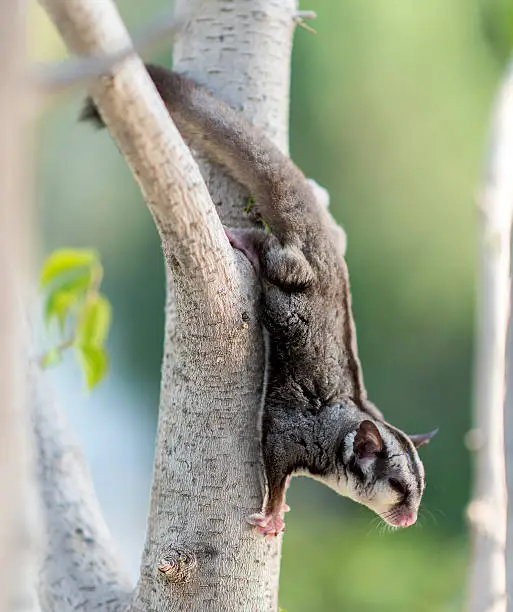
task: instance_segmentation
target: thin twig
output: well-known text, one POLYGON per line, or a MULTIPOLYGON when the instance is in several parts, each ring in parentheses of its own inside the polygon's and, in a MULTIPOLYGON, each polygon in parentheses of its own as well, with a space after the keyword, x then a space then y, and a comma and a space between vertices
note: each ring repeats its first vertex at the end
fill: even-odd
POLYGON ((317 19, 317 14, 315 11, 311 10, 300 10, 296 12, 296 17, 304 21, 309 21, 317 19))
POLYGON ((315 35, 317 34, 317 30, 307 24, 306 21, 313 20, 317 18, 317 14, 313 11, 298 11, 293 19, 297 26, 298 26, 315 35))

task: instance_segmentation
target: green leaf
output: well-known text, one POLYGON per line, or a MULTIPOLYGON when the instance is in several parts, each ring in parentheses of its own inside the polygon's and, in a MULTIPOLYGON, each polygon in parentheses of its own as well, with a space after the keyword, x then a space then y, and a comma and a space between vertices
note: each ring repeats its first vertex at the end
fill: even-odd
POLYGON ((41 360, 41 365, 43 368, 52 367, 57 365, 61 362, 63 358, 62 351, 60 347, 54 347, 45 354, 41 360))
POLYGON ((44 317, 47 327, 51 323, 53 319, 57 319, 61 333, 63 332, 66 319, 72 309, 80 300, 85 298, 91 282, 91 271, 86 271, 78 275, 72 280, 65 282, 51 290, 46 299, 44 309, 44 317))
POLYGON ((42 288, 47 287, 50 283, 63 274, 77 269, 90 268, 95 265, 99 265, 97 255, 95 251, 88 249, 61 249, 53 252, 45 261, 40 275, 40 284, 42 288))
POLYGON ((77 359, 82 369, 87 389, 91 390, 105 377, 109 366, 108 356, 104 348, 111 321, 111 306, 107 299, 98 293, 103 274, 103 270, 96 252, 92 250, 62 249, 51 254, 45 262, 40 275, 40 284, 47 294, 45 304, 44 317, 47 325, 57 319, 62 334, 68 319, 72 316, 75 323, 73 332, 67 340, 41 357, 42 366, 56 365, 62 359, 62 354, 65 348, 74 347, 77 359))
POLYGON ((104 345, 109 329, 111 318, 111 306, 107 299, 100 294, 96 294, 89 297, 85 303, 84 308, 79 317, 79 323, 77 329, 77 339, 78 343, 83 345, 100 347, 104 345))
POLYGON ((76 344, 75 347, 78 360, 83 372, 87 389, 91 390, 104 378, 108 371, 109 365, 108 355, 102 347, 80 344, 76 344))

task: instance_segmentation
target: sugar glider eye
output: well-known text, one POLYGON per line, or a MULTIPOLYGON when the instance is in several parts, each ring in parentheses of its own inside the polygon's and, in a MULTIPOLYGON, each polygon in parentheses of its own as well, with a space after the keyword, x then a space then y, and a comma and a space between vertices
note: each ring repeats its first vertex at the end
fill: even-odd
POLYGON ((393 478, 390 478, 388 482, 389 482, 389 486, 396 492, 401 495, 405 495, 406 491, 404 485, 399 481, 393 478))

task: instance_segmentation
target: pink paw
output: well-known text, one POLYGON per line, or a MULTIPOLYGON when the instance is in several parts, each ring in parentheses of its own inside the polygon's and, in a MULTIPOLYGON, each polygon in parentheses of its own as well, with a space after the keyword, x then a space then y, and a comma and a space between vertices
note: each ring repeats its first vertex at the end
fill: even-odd
POLYGON ((225 228, 225 233, 232 247, 242 252, 250 262, 257 273, 259 270, 259 258, 257 244, 253 238, 255 234, 254 229, 238 228, 225 228))
POLYGON ((248 522, 256 528, 257 533, 263 536, 276 536, 280 533, 285 530, 285 524, 280 511, 280 513, 276 514, 266 515, 262 513, 253 514, 248 518, 248 522))

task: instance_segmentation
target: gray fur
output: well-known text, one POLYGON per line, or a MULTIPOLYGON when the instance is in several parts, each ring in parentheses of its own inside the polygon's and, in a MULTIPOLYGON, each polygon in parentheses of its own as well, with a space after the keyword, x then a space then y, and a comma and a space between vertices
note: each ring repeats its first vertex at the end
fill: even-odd
MULTIPOLYGON (((262 427, 262 443, 267 492, 262 512, 250 519, 265 536, 282 531, 286 489, 291 475, 306 473, 377 512, 387 522, 398 525, 405 516, 414 521, 425 485, 424 470, 415 447, 407 435, 385 422, 382 413, 368 400, 358 358, 347 267, 345 261, 345 233, 334 223, 325 206, 318 203, 311 185, 289 158, 281 153, 265 135, 243 121, 239 114, 189 79, 157 66, 148 66, 148 70, 179 130, 191 145, 225 167, 231 175, 248 189, 259 212, 271 229, 272 234, 258 228, 226 230, 233 246, 243 251, 253 264, 261 280, 264 298, 264 323, 269 333, 267 384, 262 427)), ((94 104, 89 98, 81 118, 103 124, 94 104)))

